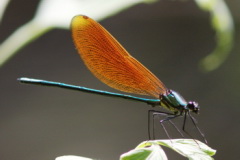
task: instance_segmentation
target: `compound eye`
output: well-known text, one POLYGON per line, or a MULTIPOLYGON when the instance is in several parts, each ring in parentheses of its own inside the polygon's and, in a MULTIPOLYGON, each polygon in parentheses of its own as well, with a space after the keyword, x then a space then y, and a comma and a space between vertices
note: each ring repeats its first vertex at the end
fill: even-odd
POLYGON ((192 112, 197 113, 198 113, 200 109, 198 105, 199 104, 193 101, 189 101, 191 102, 188 102, 188 107, 192 112))

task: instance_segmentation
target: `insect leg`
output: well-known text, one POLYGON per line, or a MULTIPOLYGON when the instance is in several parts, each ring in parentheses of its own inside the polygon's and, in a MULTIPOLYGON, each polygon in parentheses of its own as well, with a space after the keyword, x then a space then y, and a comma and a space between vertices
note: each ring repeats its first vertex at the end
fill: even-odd
POLYGON ((189 112, 189 116, 196 129, 197 129, 201 136, 204 140, 206 144, 208 143, 205 136, 197 125, 197 122, 191 114, 189 112))
POLYGON ((182 115, 177 115, 170 113, 164 112, 153 110, 149 110, 148 113, 148 131, 149 139, 151 139, 150 128, 150 114, 152 114, 152 131, 153 139, 155 139, 154 123, 155 116, 161 115, 166 116, 167 116, 166 118, 161 120, 160 123, 164 130, 168 138, 171 139, 168 132, 167 131, 163 123, 163 122, 168 121, 173 125, 176 130, 180 133, 183 138, 184 136, 177 127, 171 120, 177 117, 181 116, 182 115))

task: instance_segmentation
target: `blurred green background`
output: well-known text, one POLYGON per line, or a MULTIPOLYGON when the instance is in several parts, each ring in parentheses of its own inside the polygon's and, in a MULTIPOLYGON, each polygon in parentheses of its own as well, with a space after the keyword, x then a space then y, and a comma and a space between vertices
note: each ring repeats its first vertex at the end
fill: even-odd
MULTIPOLYGON (((1 159, 14 160, 18 159, 31 160, 52 160, 61 155, 76 155, 105 160, 118 159, 121 154, 133 148, 143 141, 147 139, 147 111, 152 108, 145 104, 66 90, 47 87, 20 84, 15 80, 20 77, 29 77, 57 81, 104 90, 115 91, 100 82, 88 71, 79 57, 72 42, 70 31, 66 30, 55 29, 24 48, 14 57, 0 69, 0 155, 1 159)), ((240 80, 240 49, 239 45, 240 17, 239 11, 240 1, 225 0, 235 20, 235 45, 229 57, 224 64, 214 71, 206 74, 201 72, 198 68, 199 61, 213 50, 216 44, 214 31, 211 26, 209 14, 200 10, 194 1, 173 1, 164 0, 151 4, 140 4, 100 22, 130 53, 147 67, 164 82, 166 86, 179 92, 188 100, 196 100, 201 106, 200 114, 197 118, 199 122, 199 126, 205 134, 210 146, 218 151, 215 158, 219 160, 232 159, 239 159, 240 128, 238 124, 240 120, 239 84, 240 80)), ((0 28, 0 38, 1 42, 5 39, 17 28, 32 18, 39 1, 35 0, 12 0, 9 5, 3 18, 0 28)), ((169 152, 168 159, 185 159, 175 153, 169 152)))

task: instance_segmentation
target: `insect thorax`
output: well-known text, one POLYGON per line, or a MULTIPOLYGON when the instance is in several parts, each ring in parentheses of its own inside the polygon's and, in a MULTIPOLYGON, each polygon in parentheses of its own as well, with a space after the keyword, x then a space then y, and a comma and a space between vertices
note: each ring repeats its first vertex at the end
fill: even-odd
POLYGON ((168 110, 169 110, 175 114, 180 114, 184 111, 182 110, 186 110, 187 103, 186 101, 181 95, 174 91, 170 90, 168 90, 165 94, 161 94, 160 97, 160 105, 164 108, 168 110))

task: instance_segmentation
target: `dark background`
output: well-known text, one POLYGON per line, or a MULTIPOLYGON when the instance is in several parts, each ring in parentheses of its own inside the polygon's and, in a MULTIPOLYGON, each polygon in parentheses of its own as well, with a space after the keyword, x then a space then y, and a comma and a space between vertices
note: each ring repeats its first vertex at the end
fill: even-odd
MULTIPOLYGON (((23 76, 56 81, 110 91, 115 91, 100 82, 86 69, 73 46, 70 31, 66 30, 55 29, 24 48, 6 64, 0 70, 0 159, 15 160, 52 160, 61 155, 77 155, 105 160, 119 159, 120 154, 132 149, 147 138, 147 112, 150 107, 146 104, 94 95, 61 89, 46 87, 19 84, 16 79, 23 76)), ((150 5, 143 4, 133 7, 117 15, 104 20, 100 23, 109 30, 129 52, 147 67, 163 81, 167 87, 180 92, 187 100, 195 100, 201 105, 201 113, 197 118, 199 122, 199 126, 205 133, 211 147, 218 150, 215 159, 222 160, 240 158, 239 151, 240 133, 239 120, 240 106, 239 85, 240 79, 239 28, 239 1, 226 1, 234 17, 236 30, 235 35, 235 46, 226 62, 218 70, 205 74, 198 69, 198 61, 215 48, 215 33, 211 27, 209 14, 200 10, 193 1, 169 1, 165 0, 150 5)), ((8 7, 0 27, 0 40, 2 41, 18 27, 32 18, 38 3, 38 0, 12 0, 8 7)), ((185 159, 172 152, 168 152, 169 159, 185 159)))

